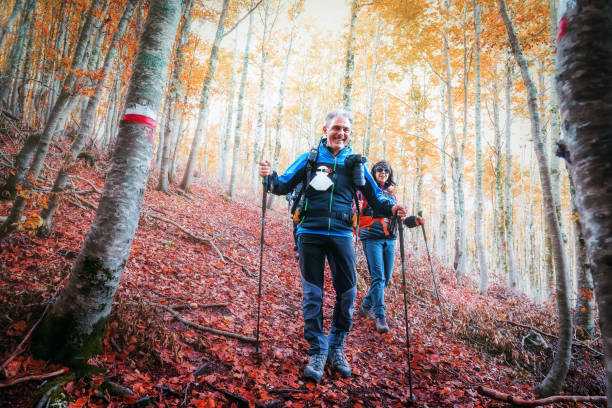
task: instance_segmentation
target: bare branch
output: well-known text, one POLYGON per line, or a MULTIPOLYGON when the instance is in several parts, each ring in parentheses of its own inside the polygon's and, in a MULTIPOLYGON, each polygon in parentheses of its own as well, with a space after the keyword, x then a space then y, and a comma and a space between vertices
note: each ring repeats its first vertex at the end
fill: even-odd
POLYGON ((239 19, 233 27, 225 32, 222 36, 222 38, 223 38, 233 31, 233 30, 237 28, 240 23, 247 17, 261 4, 262 4, 263 0, 259 0, 259 2, 248 11, 244 16, 239 19))

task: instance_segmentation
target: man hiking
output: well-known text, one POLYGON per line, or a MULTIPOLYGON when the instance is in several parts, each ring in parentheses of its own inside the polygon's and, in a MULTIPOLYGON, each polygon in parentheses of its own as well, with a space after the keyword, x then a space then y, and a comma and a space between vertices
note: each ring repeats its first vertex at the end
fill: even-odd
POLYGON ((369 173, 365 170, 362 157, 354 154, 348 144, 353 122, 351 114, 343 110, 333 110, 327 114, 323 128, 324 135, 317 148, 303 154, 279 177, 267 160, 259 162, 259 176, 268 178, 267 186, 272 194, 283 195, 293 190, 298 183, 305 182, 303 206, 299 209, 299 223, 297 232, 303 296, 304 335, 310 346, 308 352, 310 359, 304 371, 305 378, 318 382, 322 378, 328 355, 333 370, 337 371, 344 377, 349 377, 352 372, 344 354, 344 342, 352 324, 352 317, 356 295, 355 255, 352 238, 353 228, 353 200, 357 190, 361 191, 373 207, 386 216, 406 217, 406 209, 400 205, 394 205, 385 199, 380 189, 369 173), (323 303, 325 258, 329 264, 336 296, 331 327, 327 337, 324 332, 322 307, 323 303))

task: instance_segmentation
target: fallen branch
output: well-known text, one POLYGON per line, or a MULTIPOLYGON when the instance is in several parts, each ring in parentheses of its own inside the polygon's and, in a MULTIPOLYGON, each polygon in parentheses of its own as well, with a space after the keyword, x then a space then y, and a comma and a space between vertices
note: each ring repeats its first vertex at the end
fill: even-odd
POLYGON ((201 237, 194 234, 179 224, 167 218, 163 217, 147 212, 143 212, 143 214, 150 217, 173 225, 192 238, 198 241, 205 242, 209 243, 216 251, 221 259, 222 262, 225 263, 225 259, 223 255, 215 245, 212 239, 201 237))
MULTIPOLYGON (((216 308, 227 307, 230 305, 227 303, 211 303, 209 304, 197 304, 196 308, 216 308)), ((194 309, 193 305, 187 304, 183 304, 179 305, 176 305, 168 306, 174 310, 194 309)))
POLYGON ((93 182, 89 180, 76 175, 70 175, 71 178, 80 180, 88 184, 92 187, 93 191, 99 194, 102 194, 102 191, 97 188, 93 182))
POLYGON ((477 390, 480 394, 499 401, 503 401, 516 406, 535 407, 535 406, 552 404, 559 402, 581 402, 606 403, 608 398, 604 396, 553 396, 541 399, 532 400, 528 400, 513 396, 499 391, 484 387, 478 385, 477 390))
POLYGON ((33 375, 21 377, 12 380, 5 383, 0 383, 0 388, 4 388, 12 386, 16 384, 32 380, 40 380, 49 378, 57 376, 66 373, 68 370, 68 368, 62 368, 62 369, 49 373, 38 375, 33 375))
POLYGON ((280 388, 272 388, 274 389, 270 389, 264 390, 268 393, 275 394, 285 394, 300 393, 304 394, 309 392, 311 391, 305 388, 299 389, 286 388, 288 389, 280 388))
POLYGON ((215 249, 224 264, 228 260, 241 267, 243 271, 250 277, 254 276, 250 269, 233 258, 228 255, 223 255, 220 250, 216 246, 211 238, 205 238, 194 234, 179 224, 167 218, 156 215, 149 212, 143 212, 143 214, 150 217, 170 224, 175 226, 190 237, 198 241, 203 242, 207 242, 215 249))
POLYGON ((189 392, 191 388, 194 384, 194 382, 189 382, 185 387, 184 391, 183 392, 183 399, 179 406, 179 407, 183 407, 186 406, 189 393, 189 392))
MULTIPOLYGON (((547 333, 540 330, 531 326, 506 320, 498 319, 497 322, 505 323, 519 327, 532 330, 540 334, 551 338, 558 339, 558 337, 552 334, 547 333)), ((586 348, 594 354, 599 357, 603 357, 603 353, 599 352, 600 351, 594 349, 585 343, 575 339, 573 339, 571 344, 578 346, 586 348)))
POLYGON ((77 194, 72 194, 70 195, 86 205, 88 207, 92 209, 97 209, 97 206, 81 197, 77 194))
POLYGON ((251 343, 255 343, 256 339, 255 338, 238 334, 205 326, 200 325, 182 317, 179 313, 172 309, 171 307, 155 303, 150 303, 151 305, 159 307, 169 312, 178 320, 184 324, 202 331, 209 332, 215 334, 237 339, 243 341, 251 343))
POLYGON ((88 210, 88 207, 86 207, 80 204, 74 199, 69 201, 70 204, 75 206, 81 209, 82 210, 88 210))
POLYGON ((249 405, 248 404, 248 400, 247 400, 241 396, 228 391, 224 389, 218 387, 213 384, 205 379, 205 377, 201 377, 203 378, 199 380, 206 384, 211 388, 214 390, 223 394, 229 398, 233 399, 239 402, 240 403, 249 405))

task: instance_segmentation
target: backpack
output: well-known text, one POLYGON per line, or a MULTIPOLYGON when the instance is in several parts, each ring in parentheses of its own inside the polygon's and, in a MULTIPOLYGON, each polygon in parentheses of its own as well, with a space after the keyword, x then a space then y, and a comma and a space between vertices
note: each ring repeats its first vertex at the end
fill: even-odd
MULTIPOLYGON (((311 149, 309 152, 306 165, 306 173, 304 179, 299 183, 302 183, 302 188, 295 200, 292 210, 294 222, 301 222, 301 211, 305 197, 305 190, 307 189, 308 185, 312 179, 312 173, 317 164, 319 150, 318 146, 311 149)), ((359 225, 359 216, 360 210, 355 188, 353 188, 352 194, 355 207, 353 215, 353 227, 358 229, 359 225)))

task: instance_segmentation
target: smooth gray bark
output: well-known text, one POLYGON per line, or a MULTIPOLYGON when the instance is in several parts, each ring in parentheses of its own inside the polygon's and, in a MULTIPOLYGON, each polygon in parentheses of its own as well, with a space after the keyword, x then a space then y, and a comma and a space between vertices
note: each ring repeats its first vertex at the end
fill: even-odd
POLYGON ((211 50, 208 66, 208 71, 205 78, 201 92, 199 116, 188 160, 184 174, 180 184, 181 189, 188 191, 190 186, 197 159, 199 154, 199 149, 206 130, 205 126, 207 122, 208 108, 208 103, 211 85, 216 69, 218 61, 218 56, 220 44, 223 37, 225 22, 229 0, 223 0, 222 7, 215 37, 211 50))
POLYGON ((486 250, 484 244, 482 228, 483 218, 483 187, 482 183, 483 174, 481 124, 481 86, 480 63, 480 37, 481 31, 480 12, 480 3, 475 0, 472 1, 474 9, 475 45, 475 70, 476 90, 475 113, 475 145, 476 166, 475 189, 475 237, 480 269, 480 275, 479 290, 480 294, 486 294, 488 287, 488 270, 486 250))
MULTIPOLYGON (((281 146, 281 134, 282 118, 284 105, 285 85, 286 85, 293 42, 295 34, 296 22, 299 13, 297 1, 293 3, 292 10, 292 23, 290 37, 284 64, 283 73, 280 85, 279 94, 279 101, 277 107, 277 114, 275 124, 275 137, 273 161, 272 168, 278 168, 281 146)), ((271 208, 272 205, 276 196, 273 194, 269 194, 268 208, 271 208)))
POLYGON ((447 119, 445 103, 445 85, 442 81, 441 88, 441 96, 440 94, 441 105, 440 109, 441 115, 440 160, 440 224, 439 229, 440 231, 438 243, 438 255, 444 264, 448 261, 447 243, 448 239, 448 227, 447 204, 447 168, 446 155, 445 153, 448 135, 446 127, 447 119))
MULTIPOLYGON (((32 349, 36 355, 74 367, 83 367, 91 356, 100 351, 112 305, 112 301, 122 276, 130 251, 144 196, 153 149, 154 128, 147 124, 124 120, 120 125, 117 143, 95 218, 73 267, 71 275, 56 301, 34 333, 32 349)), ((151 5, 138 51, 126 101, 127 109, 144 109, 149 115, 156 116, 163 95, 171 49, 178 26, 181 9, 181 0, 154 0, 151 5)))
MULTIPOLYGON (((450 59, 450 52, 447 33, 448 27, 448 22, 445 22, 442 32, 444 58, 445 58, 446 87, 447 111, 450 137, 453 149, 453 155, 451 164, 452 170, 454 212, 455 216, 454 247, 454 265, 457 281, 461 282, 465 273, 466 267, 466 259, 467 255, 466 251, 464 214, 460 199, 463 195, 463 186, 461 181, 459 151, 455 126, 453 103, 452 74, 450 59)), ((443 8, 449 13, 451 5, 449 0, 443 0, 443 8)))
POLYGON ((508 273, 509 285, 512 289, 517 287, 517 274, 514 251, 513 207, 511 190, 512 180, 512 153, 511 140, 512 106, 511 102, 512 80, 512 68, 510 56, 508 56, 505 69, 505 110, 506 114, 505 127, 505 146, 506 172, 504 187, 505 228, 505 240, 506 256, 508 267, 508 273))
POLYGON ((551 368, 546 377, 534 390, 539 396, 548 396, 556 394, 561 390, 563 382, 568 372, 571 359, 572 331, 572 324, 568 288, 569 284, 568 280, 569 272, 566 255, 564 251, 560 228, 557 218, 550 180, 550 175, 542 139, 536 89, 530 75, 528 65, 508 14, 505 0, 498 0, 502 18, 507 31, 513 54, 521 70, 522 78, 528 93, 527 101, 530 115, 531 131, 538 163, 543 200, 545 208, 545 220, 550 233, 556 276, 557 305, 559 322, 559 342, 556 354, 551 368))
POLYGON ((612 89, 610 79, 612 75, 612 4, 604 0, 576 0, 571 2, 563 1, 560 8, 561 21, 557 46, 557 89, 559 96, 565 143, 559 154, 566 158, 572 181, 576 189, 576 205, 587 249, 587 256, 591 266, 599 312, 602 342, 604 346, 608 407, 612 407, 612 191, 610 183, 612 148, 612 89))
MULTIPOLYGON (((177 136, 179 116, 178 107, 178 102, 182 97, 184 85, 181 76, 185 68, 185 48, 188 44, 189 38, 192 28, 193 19, 191 13, 194 4, 194 0, 188 0, 185 4, 183 11, 183 22, 180 28, 178 42, 175 54, 173 66, 168 88, 168 95, 166 99, 167 111, 165 126, 163 129, 164 142, 161 148, 161 153, 160 170, 157 189, 160 191, 167 192, 170 180, 171 150, 174 146, 177 136)), ((160 134, 162 133, 162 129, 160 129, 160 134)))
POLYGON ((383 20, 378 17, 374 39, 374 42, 372 48, 374 54, 368 93, 368 97, 366 109, 366 127, 364 137, 364 146, 363 155, 368 157, 371 143, 371 136, 374 107, 376 98, 377 84, 377 76, 380 67, 379 60, 379 47, 383 20))
POLYGON ((230 79, 227 113, 226 117, 225 132, 220 150, 220 158, 218 168, 218 175, 221 182, 224 185, 227 181, 227 168, 232 126, 234 118, 234 106, 236 77, 238 64, 238 35, 236 34, 234 41, 234 45, 232 57, 232 73, 230 79))
POLYGON ((251 163, 252 185, 257 188, 258 178, 256 169, 259 162, 262 160, 265 143, 264 138, 264 119, 265 103, 266 67, 268 54, 267 45, 268 37, 274 23, 270 21, 272 17, 270 8, 271 4, 271 0, 265 0, 263 3, 262 32, 260 63, 259 91, 257 107, 257 119, 255 129, 254 151, 253 158, 251 163))
MULTIPOLYGON (((233 197, 235 185, 239 169, 239 157, 241 137, 241 130, 244 111, 244 99, 247 80, 247 76, 250 54, 250 45, 252 37, 253 19, 253 13, 250 13, 248 30, 245 48, 239 93, 237 104, 237 113, 235 126, 231 173, 228 191, 228 196, 233 197)), ((251 0, 250 7, 253 7, 253 0, 251 0)))
POLYGON ((494 130, 494 177, 495 199, 494 230, 494 238, 496 255, 496 264, 498 273, 506 273, 507 257, 505 245, 504 216, 503 169, 503 164, 502 141, 499 116, 498 85, 497 81, 494 81, 492 87, 493 112, 494 130))
POLYGON ((347 49, 345 65, 344 82, 342 97, 343 95, 343 106, 345 110, 350 111, 352 110, 352 95, 353 79, 352 77, 355 69, 354 52, 353 48, 355 41, 357 16, 359 9, 359 0, 352 0, 351 5, 351 12, 349 30, 347 42, 347 49))

